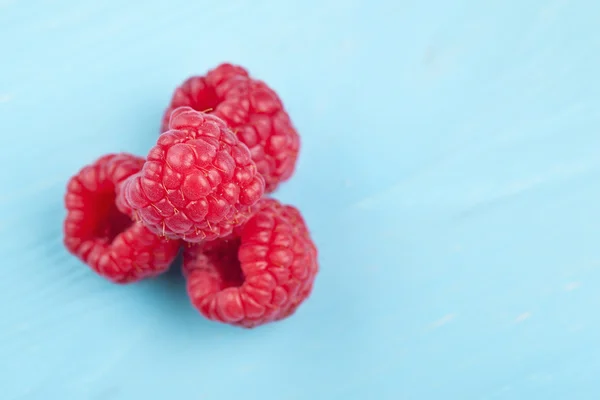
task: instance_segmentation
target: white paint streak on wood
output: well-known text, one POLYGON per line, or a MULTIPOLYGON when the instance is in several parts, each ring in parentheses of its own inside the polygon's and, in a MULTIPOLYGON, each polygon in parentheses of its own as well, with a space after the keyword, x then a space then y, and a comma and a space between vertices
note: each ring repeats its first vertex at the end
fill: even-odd
POLYGON ((565 290, 568 291, 572 291, 578 289, 581 285, 581 283, 579 282, 570 282, 565 286, 565 290))
POLYGON ((441 327, 449 323, 455 319, 457 315, 458 314, 452 313, 444 316, 432 324, 432 328, 436 329, 441 327))
POLYGON ((532 314, 531 312, 525 312, 521 314, 515 319, 515 323, 520 323, 525 321, 531 318, 532 314))

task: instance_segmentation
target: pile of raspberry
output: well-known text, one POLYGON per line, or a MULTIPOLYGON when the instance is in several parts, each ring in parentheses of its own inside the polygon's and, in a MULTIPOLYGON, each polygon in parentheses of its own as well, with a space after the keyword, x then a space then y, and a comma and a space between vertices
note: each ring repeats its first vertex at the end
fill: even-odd
POLYGON ((294 206, 282 204, 268 195, 293 175, 299 151, 300 139, 278 95, 262 81, 252 78, 243 67, 223 63, 203 76, 190 77, 176 89, 165 112, 157 142, 144 157, 123 153, 105 155, 80 170, 68 183, 65 199, 64 243, 67 249, 99 275, 115 283, 123 284, 157 276, 167 271, 178 254, 183 251, 183 273, 191 303, 205 318, 247 328, 283 319, 291 315, 310 294, 318 271, 317 250, 301 213, 294 206))

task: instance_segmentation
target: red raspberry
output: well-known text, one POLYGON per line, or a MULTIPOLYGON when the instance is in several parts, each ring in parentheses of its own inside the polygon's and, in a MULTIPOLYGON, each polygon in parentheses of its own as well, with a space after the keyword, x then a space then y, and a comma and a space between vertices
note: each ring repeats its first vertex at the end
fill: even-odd
POLYGON ((92 164, 84 167, 69 181, 65 198, 67 214, 64 224, 64 244, 69 251, 91 267, 97 273, 116 283, 129 283, 148 277, 155 276, 167 270, 170 264, 176 256, 179 248, 179 242, 164 240, 153 234, 141 224, 132 222, 131 214, 125 214, 117 208, 115 200, 121 181, 139 171, 144 163, 144 159, 125 153, 104 155, 92 164))
POLYGON ((195 76, 188 79, 175 91, 170 104, 164 115, 161 132, 167 131, 170 116, 174 109, 181 106, 189 106, 199 111, 209 111, 226 121, 238 137, 250 150, 259 172, 265 179, 265 189, 267 193, 274 191, 280 183, 290 178, 294 171, 300 147, 300 139, 280 99, 275 92, 263 82, 250 78, 247 71, 241 67, 228 64, 223 64, 208 72, 206 76, 195 76))
POLYGON ((294 313, 298 306, 310 295, 315 277, 318 271, 317 251, 300 212, 292 206, 284 205, 273 199, 264 198, 259 204, 257 213, 243 226, 236 229, 231 237, 210 242, 206 242, 185 249, 183 266, 189 295, 194 306, 209 319, 249 328, 284 318, 294 313))
POLYGON ((171 114, 170 130, 160 135, 156 146, 151 149, 141 172, 127 179, 123 185, 124 201, 134 210, 145 225, 155 233, 172 238, 180 238, 190 242, 215 239, 230 234, 233 228, 245 222, 251 215, 252 207, 263 196, 264 180, 258 172, 247 147, 239 141, 223 121, 215 116, 196 111, 188 107, 180 107, 171 114))

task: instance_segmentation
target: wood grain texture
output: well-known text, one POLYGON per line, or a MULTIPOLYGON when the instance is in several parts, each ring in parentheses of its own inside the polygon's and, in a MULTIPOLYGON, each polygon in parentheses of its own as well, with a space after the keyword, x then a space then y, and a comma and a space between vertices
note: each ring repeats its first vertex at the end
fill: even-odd
POLYGON ((161 2, 0 0, 0 115, 3 154, 0 158, 0 304, 0 397, 7 400, 26 399, 303 399, 598 399, 600 316, 600 155, 600 36, 597 29, 600 5, 592 0, 472 1, 262 0, 161 2), (120 288, 103 281, 66 253, 61 244, 62 200, 66 180, 82 166, 106 152, 128 151, 143 155, 156 139, 162 112, 174 87, 190 74, 201 73, 222 61, 241 63, 278 90, 302 136, 303 146, 297 174, 276 196, 301 208, 320 248, 321 273, 311 300, 290 320, 251 331, 205 322, 189 304, 178 270, 154 280, 120 288))

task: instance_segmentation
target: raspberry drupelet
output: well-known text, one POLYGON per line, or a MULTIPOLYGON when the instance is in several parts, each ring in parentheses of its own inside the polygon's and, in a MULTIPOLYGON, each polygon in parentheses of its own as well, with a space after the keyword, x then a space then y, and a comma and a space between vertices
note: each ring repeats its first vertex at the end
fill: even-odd
POLYGON ((251 216, 252 208, 264 194, 264 181, 250 155, 248 148, 240 142, 226 124, 216 116, 196 111, 189 107, 180 107, 171 114, 169 130, 160 135, 156 144, 150 151, 140 173, 133 175, 124 182, 122 202, 132 209, 144 224, 154 233, 174 239, 182 239, 189 242, 197 242, 216 239, 230 234, 234 227, 241 225, 251 216))
POLYGON ((68 183, 65 198, 67 213, 64 223, 64 243, 69 252, 76 256, 92 268, 96 273, 116 283, 128 283, 158 275, 166 271, 178 253, 179 242, 162 239, 140 224, 133 222, 131 213, 127 211, 123 212, 118 209, 115 201, 122 181, 141 170, 144 159, 125 153, 106 155, 81 169, 68 183))
POLYGON ((307 227, 299 211, 294 207, 280 204, 277 200, 265 198, 258 204, 256 214, 244 225, 236 229, 231 236, 210 242, 205 242, 185 249, 183 269, 191 302, 207 318, 217 321, 247 328, 251 328, 288 317, 309 297, 318 269, 317 250, 311 238, 307 227))
POLYGON ((281 100, 274 90, 261 81, 251 78, 245 68, 225 63, 211 70, 204 76, 194 76, 189 78, 176 89, 163 118, 161 132, 167 131, 172 111, 181 106, 189 106, 196 110, 209 112, 223 119, 250 150, 259 172, 265 178, 265 193, 273 192, 281 182, 288 180, 293 174, 298 157, 300 146, 300 138, 289 117, 281 100))

